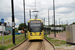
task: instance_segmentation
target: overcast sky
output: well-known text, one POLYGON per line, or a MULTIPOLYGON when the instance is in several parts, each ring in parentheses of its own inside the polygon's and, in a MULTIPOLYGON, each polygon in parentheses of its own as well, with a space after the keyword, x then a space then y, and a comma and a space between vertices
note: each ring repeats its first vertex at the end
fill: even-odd
MULTIPOLYGON (((67 20, 69 25, 70 24, 74 22, 75 22, 75 0, 55 0, 55 19, 57 22, 58 25, 59 23, 59 17, 60 19, 60 24, 64 23, 62 24, 64 24, 68 23, 66 22, 67 20)), ((47 23, 48 19, 48 9, 51 9, 49 10, 50 14, 49 13, 50 17, 50 24, 54 23, 53 22, 53 0, 36 0, 36 10, 40 11, 39 12, 38 14, 38 18, 43 18, 41 19, 45 18, 46 21, 45 22, 46 25, 48 25, 48 21, 47 23)), ((12 23, 12 19, 11 10, 11 0, 0 0, 0 19, 3 18, 4 18, 6 23, 10 22, 11 23, 12 23)), ((14 5, 15 19, 16 26, 20 25, 19 24, 24 22, 24 18, 23 7, 23 0, 14 0, 14 5)), ((26 9, 25 7, 26 11, 26 16, 25 14, 26 18, 26 24, 29 19, 29 9, 31 9, 33 11, 35 7, 35 0, 25 0, 26 2, 25 1, 26 5, 26 9)), ((34 19, 34 15, 32 11, 32 17, 30 18, 34 19)))

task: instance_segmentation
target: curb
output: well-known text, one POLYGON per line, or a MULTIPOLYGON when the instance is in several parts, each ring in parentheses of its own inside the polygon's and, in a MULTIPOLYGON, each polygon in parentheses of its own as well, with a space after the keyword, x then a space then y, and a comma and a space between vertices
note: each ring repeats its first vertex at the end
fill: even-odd
POLYGON ((13 50, 15 48, 19 46, 27 40, 29 38, 27 38, 19 44, 9 49, 6 50, 13 50))
POLYGON ((53 46, 54 50, 56 50, 56 48, 53 43, 52 43, 47 39, 44 37, 45 41, 46 40, 53 46))

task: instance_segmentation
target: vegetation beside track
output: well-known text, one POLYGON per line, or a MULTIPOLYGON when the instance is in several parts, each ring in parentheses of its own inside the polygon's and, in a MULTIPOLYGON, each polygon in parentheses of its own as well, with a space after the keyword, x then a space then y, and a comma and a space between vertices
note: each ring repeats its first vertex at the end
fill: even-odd
MULTIPOLYGON (((0 45, 0 50, 7 50, 7 49, 12 47, 15 46, 12 42, 11 40, 9 43, 10 44, 5 44, 4 46, 0 45)), ((25 40, 26 39, 23 33, 22 37, 19 38, 15 40, 15 43, 18 44, 25 40)), ((17 36, 18 36, 18 35, 17 34, 17 36)))
POLYGON ((71 45, 66 45, 66 42, 67 41, 60 40, 53 38, 47 37, 48 34, 45 34, 45 38, 46 38, 56 46, 61 46, 65 45, 66 46, 70 46, 71 45))
MULTIPOLYGON (((5 40, 12 38, 12 35, 5 35, 4 37, 4 41, 5 40)), ((15 35, 15 37, 23 35, 24 34, 18 34, 20 35, 15 35)), ((2 36, 0 36, 0 41, 2 41, 2 36)))

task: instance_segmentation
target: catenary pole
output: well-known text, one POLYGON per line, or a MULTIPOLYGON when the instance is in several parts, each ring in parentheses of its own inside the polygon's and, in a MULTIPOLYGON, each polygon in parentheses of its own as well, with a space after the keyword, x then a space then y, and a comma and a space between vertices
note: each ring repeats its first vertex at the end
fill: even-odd
POLYGON ((13 36, 12 40, 13 38, 13 44, 15 44, 15 25, 14 14, 14 5, 13 0, 11 0, 11 4, 12 10, 12 29, 13 27, 12 32, 12 38, 13 36))
POLYGON ((59 27, 60 25, 60 17, 59 19, 59 27))
POLYGON ((30 20, 31 18, 31 10, 29 10, 30 20))
POLYGON ((48 11, 48 27, 50 25, 49 16, 49 8, 48 11))
MULTIPOLYGON (((25 31, 26 31, 26 27, 25 23, 26 25, 25 13, 25 0, 23 0, 23 4, 24 10, 24 25, 25 31)), ((25 39, 26 37, 26 32, 25 33, 25 39)))
POLYGON ((45 17, 44 19, 44 26, 45 24, 45 17))
POLYGON ((56 37, 55 28, 55 4, 54 0, 53 1, 53 11, 54 23, 54 37, 56 37))

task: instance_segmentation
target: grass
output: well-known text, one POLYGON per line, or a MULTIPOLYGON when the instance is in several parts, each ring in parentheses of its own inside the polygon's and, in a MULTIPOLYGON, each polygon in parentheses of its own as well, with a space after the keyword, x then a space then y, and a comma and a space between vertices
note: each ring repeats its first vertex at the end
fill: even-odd
POLYGON ((0 46, 0 50, 5 50, 6 47, 4 46, 0 46))
MULTIPOLYGON (((12 47, 15 46, 11 41, 10 44, 4 46, 0 45, 0 50, 7 50, 7 49, 12 47)), ((22 41, 26 39, 25 36, 23 36, 15 40, 15 43, 18 44, 22 42, 22 41)), ((23 33, 23 35, 24 35, 24 34, 23 33)), ((17 36, 18 36, 18 35, 17 34, 17 36)))
MULTIPOLYGON (((66 41, 60 40, 53 38, 47 37, 48 34, 46 34, 45 37, 46 38, 56 46, 59 46, 66 45, 66 41)), ((69 44, 68 46, 70 46, 69 44)))
MULTIPOLYGON (((4 40, 12 38, 12 35, 5 35, 4 38, 4 40)), ((20 35, 15 35, 15 37, 22 35, 24 34, 18 34, 20 35)), ((0 41, 2 41, 2 36, 0 36, 0 41)))

